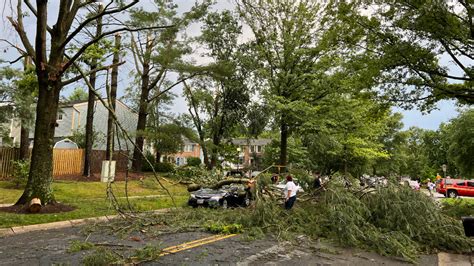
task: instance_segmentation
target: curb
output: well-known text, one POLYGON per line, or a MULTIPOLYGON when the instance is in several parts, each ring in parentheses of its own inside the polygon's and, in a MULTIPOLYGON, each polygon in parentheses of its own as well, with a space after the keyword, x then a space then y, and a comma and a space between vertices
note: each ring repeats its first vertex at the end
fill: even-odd
POLYGON ((471 266, 471 256, 469 255, 454 254, 442 252, 438 253, 438 266, 471 266))
MULTIPOLYGON (((7 228, 0 228, 0 237, 4 237, 36 231, 74 227, 82 225, 88 223, 96 223, 109 221, 120 216, 118 215, 107 215, 109 216, 104 216, 87 218, 71 220, 54 222, 51 223, 37 224, 7 228)), ((158 214, 167 212, 171 210, 171 208, 163 208, 165 209, 160 209, 152 211, 146 213, 153 213, 158 214)))

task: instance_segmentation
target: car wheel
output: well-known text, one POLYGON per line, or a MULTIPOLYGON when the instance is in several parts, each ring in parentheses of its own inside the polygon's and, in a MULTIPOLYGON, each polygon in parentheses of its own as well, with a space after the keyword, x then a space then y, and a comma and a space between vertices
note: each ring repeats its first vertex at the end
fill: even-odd
POLYGON ((452 190, 448 191, 448 197, 451 198, 456 198, 457 196, 457 192, 455 190, 452 190))
POLYGON ((227 209, 228 207, 228 203, 226 199, 224 199, 221 204, 221 206, 223 209, 227 209))
POLYGON ((244 200, 244 207, 246 207, 250 206, 250 197, 246 196, 244 200))

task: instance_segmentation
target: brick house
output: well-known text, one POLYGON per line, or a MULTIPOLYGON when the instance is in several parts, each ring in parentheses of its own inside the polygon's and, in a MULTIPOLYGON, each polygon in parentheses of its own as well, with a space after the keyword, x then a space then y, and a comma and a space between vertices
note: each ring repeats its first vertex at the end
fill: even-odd
POLYGON ((239 162, 237 166, 233 166, 233 168, 248 167, 259 163, 254 160, 258 160, 263 157, 264 150, 265 146, 271 143, 272 139, 253 139, 239 138, 235 138, 230 141, 237 148, 239 152, 239 162))

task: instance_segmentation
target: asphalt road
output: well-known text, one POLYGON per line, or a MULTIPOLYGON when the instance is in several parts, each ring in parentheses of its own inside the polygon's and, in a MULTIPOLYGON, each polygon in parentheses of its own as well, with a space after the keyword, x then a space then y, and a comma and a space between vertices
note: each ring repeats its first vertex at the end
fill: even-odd
MULTIPOLYGON (((89 250, 71 253, 67 252, 72 240, 87 241, 105 246, 120 254, 128 254, 135 248, 141 248, 147 244, 158 245, 163 248, 171 247, 177 252, 172 254, 165 254, 155 261, 144 263, 146 265, 290 265, 409 265, 401 261, 380 256, 374 253, 365 252, 356 250, 337 248, 330 244, 318 241, 312 242, 303 237, 298 237, 298 243, 280 243, 270 238, 251 241, 247 241, 238 235, 224 238, 204 232, 188 232, 164 234, 157 237, 150 238, 140 233, 131 234, 124 237, 120 237, 101 231, 89 231, 87 226, 83 226, 32 232, 0 238, 0 265, 81 265, 82 259, 93 251, 89 250), (194 243, 199 245, 185 250, 176 250, 176 246, 187 242, 188 247, 194 243)), ((437 255, 420 257, 419 265, 437 265, 437 255)))

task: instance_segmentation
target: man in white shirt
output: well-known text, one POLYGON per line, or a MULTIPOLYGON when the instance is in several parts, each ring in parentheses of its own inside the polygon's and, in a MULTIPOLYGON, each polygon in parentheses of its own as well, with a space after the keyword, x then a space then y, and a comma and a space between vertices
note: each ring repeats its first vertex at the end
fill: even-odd
POLYGON ((285 209, 289 210, 290 209, 293 207, 294 203, 296 200, 296 194, 298 189, 296 185, 295 185, 291 176, 289 174, 286 178, 287 182, 284 189, 285 205, 285 209))

